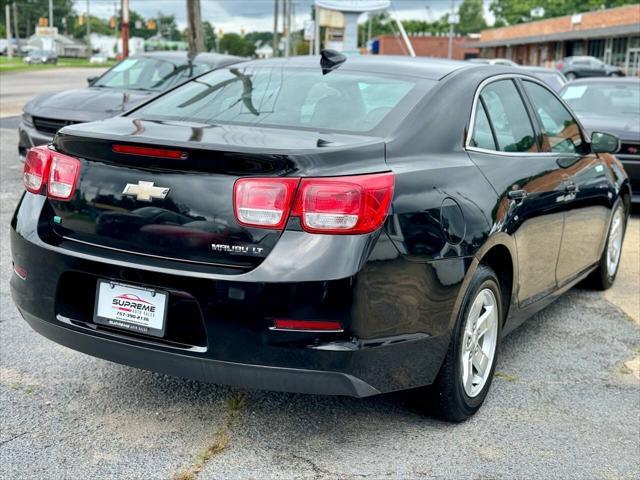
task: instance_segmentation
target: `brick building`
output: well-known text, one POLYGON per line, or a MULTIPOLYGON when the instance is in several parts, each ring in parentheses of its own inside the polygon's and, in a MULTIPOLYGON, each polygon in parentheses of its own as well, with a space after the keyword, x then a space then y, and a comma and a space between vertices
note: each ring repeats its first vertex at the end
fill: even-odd
POLYGON ((588 55, 596 57, 607 63, 621 67, 629 74, 637 74, 640 67, 640 4, 626 6, 548 19, 505 27, 486 30, 481 32, 480 41, 468 46, 480 49, 480 56, 488 58, 508 58, 520 64, 551 66, 554 62, 567 56, 580 55, 588 55))
MULTIPOLYGON (((417 56, 423 56, 447 58, 449 41, 448 36, 424 35, 410 35, 409 38, 417 56)), ((388 35, 382 35, 374 39, 371 46, 371 53, 385 55, 408 55, 407 47, 400 36, 388 35)), ((478 50, 472 47, 474 41, 467 37, 462 37, 458 36, 453 38, 452 53, 452 58, 462 60, 469 58, 473 58, 478 56, 478 50)))

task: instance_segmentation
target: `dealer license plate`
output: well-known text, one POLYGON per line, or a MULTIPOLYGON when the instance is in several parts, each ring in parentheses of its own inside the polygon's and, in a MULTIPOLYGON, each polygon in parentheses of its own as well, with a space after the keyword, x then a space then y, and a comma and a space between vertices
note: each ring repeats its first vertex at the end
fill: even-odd
POLYGON ((95 323, 143 334, 160 337, 164 336, 165 328, 168 295, 166 292, 124 284, 117 282, 98 280, 94 317, 95 323))

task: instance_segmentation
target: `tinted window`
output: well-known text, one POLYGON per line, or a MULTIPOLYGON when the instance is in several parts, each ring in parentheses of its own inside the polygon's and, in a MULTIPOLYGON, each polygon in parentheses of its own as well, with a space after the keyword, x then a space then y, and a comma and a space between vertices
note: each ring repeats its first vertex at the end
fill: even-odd
POLYGON ((558 74, 554 72, 533 72, 535 76, 539 78, 556 91, 559 91, 566 83, 563 77, 558 74))
POLYGON ((528 81, 523 81, 525 89, 537 113, 542 126, 543 134, 543 151, 548 151, 564 153, 577 153, 582 143, 582 139, 579 127, 576 121, 560 101, 550 92, 545 88, 539 85, 528 81))
POLYGON ((487 109, 487 113, 496 134, 499 150, 507 152, 538 152, 532 125, 521 98, 512 80, 504 80, 492 83, 483 89, 481 96, 487 109))
POLYGON ((496 146, 494 140, 489 121, 484 108, 482 102, 478 102, 474 125, 474 131, 472 141, 472 146, 492 150, 496 150, 496 146))
POLYGON ((223 123, 246 125, 279 126, 340 131, 362 132, 372 130, 382 123, 393 112, 405 113, 420 99, 411 94, 420 82, 423 93, 434 85, 435 81, 381 76, 361 72, 353 73, 336 71, 324 76, 320 69, 291 69, 260 67, 247 67, 242 69, 234 68, 216 70, 177 89, 136 111, 135 115, 145 118, 190 121, 212 124, 223 123))

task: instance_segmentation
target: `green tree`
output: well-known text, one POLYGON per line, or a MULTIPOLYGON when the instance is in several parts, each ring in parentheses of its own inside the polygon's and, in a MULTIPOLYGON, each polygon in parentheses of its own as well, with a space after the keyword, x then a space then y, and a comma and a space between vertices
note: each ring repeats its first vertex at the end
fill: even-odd
MULTIPOLYGON (((27 38, 33 34, 38 23, 39 17, 44 17, 48 19, 49 13, 48 4, 48 0, 0 0, 0 24, 5 25, 5 6, 16 3, 19 23, 18 27, 19 33, 21 38, 27 38)), ((58 27, 60 32, 65 32, 65 27, 64 22, 75 16, 73 9, 74 4, 73 0, 53 0, 53 8, 54 26, 58 27)), ((15 35, 13 31, 13 20, 12 23, 12 34, 15 35)))
POLYGON ((490 9, 496 19, 496 26, 510 25, 532 21, 538 19, 531 16, 531 10, 537 7, 544 7, 544 16, 541 18, 547 18, 568 15, 596 10, 603 8, 611 8, 624 5, 637 3, 639 0, 491 0, 490 9))
POLYGON ((144 17, 134 10, 130 10, 130 37, 140 37, 146 39, 156 34, 156 30, 151 30, 147 28, 147 21, 144 17))
POLYGON ((484 18, 483 7, 483 0, 464 0, 460 6, 458 11, 460 20, 456 30, 462 34, 477 33, 486 28, 487 24, 484 18))
POLYGON ((247 40, 237 33, 228 33, 220 38, 220 53, 224 53, 247 57, 254 55, 255 51, 255 45, 251 42, 247 40))
POLYGON ((180 31, 178 30, 176 20, 174 15, 166 15, 159 11, 156 19, 157 29, 158 33, 165 39, 169 40, 178 41, 183 40, 183 37, 180 31))
POLYGON ((205 45, 205 50, 209 52, 215 49, 216 40, 216 36, 214 27, 209 21, 205 21, 203 24, 204 41, 205 45))
MULTIPOLYGON (((114 35, 114 29, 109 26, 108 21, 97 17, 91 16, 89 19, 91 32, 94 33, 106 35, 114 35)), ((87 18, 84 16, 81 24, 80 17, 72 17, 68 23, 68 27, 70 34, 79 39, 86 37, 86 26, 87 18)))

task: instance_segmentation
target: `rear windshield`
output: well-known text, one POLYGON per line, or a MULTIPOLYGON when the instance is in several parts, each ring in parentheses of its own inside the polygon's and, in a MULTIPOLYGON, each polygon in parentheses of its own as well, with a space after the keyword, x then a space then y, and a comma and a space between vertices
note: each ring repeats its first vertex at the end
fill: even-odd
POLYGON ((553 72, 533 72, 535 76, 536 76, 542 80, 554 90, 557 92, 566 84, 565 80, 558 74, 553 72))
POLYGON ((570 105, 572 109, 578 113, 589 113, 596 112, 603 115, 609 115, 613 116, 620 115, 636 116, 640 115, 640 82, 617 83, 613 82, 603 82, 601 83, 577 84, 568 84, 561 94, 562 98, 570 105))
POLYGON ((173 120, 198 122, 208 124, 238 124, 349 132, 366 132, 386 124, 393 124, 392 118, 399 121, 427 90, 436 83, 431 80, 380 75, 360 72, 334 71, 323 76, 321 69, 290 69, 263 67, 244 67, 218 70, 198 78, 150 103, 133 113, 137 117, 154 120, 173 120))

